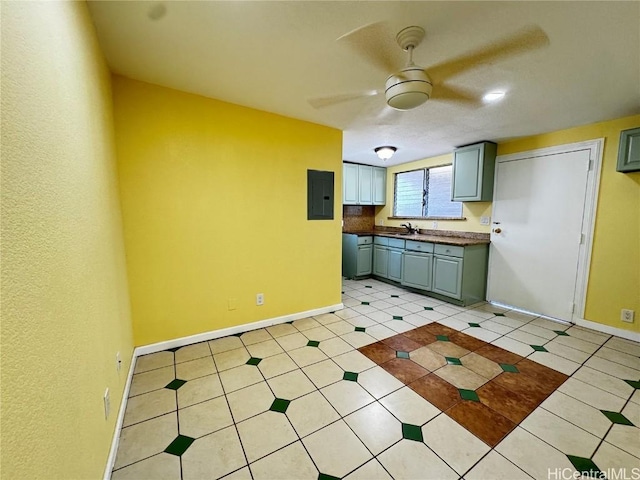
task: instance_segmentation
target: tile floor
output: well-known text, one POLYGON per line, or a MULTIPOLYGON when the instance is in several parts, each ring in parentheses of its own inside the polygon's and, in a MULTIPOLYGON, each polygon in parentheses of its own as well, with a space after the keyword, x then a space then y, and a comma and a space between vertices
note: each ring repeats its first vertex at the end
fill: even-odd
POLYGON ((483 304, 462 308, 374 280, 343 281, 343 310, 137 358, 112 479, 448 479, 569 479, 576 470, 586 477, 631 478, 640 471, 640 343, 483 304))

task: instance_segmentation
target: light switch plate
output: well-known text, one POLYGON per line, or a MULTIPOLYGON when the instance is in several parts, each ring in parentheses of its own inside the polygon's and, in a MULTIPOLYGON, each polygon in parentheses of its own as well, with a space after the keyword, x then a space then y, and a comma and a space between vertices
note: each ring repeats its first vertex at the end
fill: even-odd
POLYGON ((480 219, 480 224, 483 225, 487 226, 490 225, 490 217, 485 216, 481 216, 480 219))

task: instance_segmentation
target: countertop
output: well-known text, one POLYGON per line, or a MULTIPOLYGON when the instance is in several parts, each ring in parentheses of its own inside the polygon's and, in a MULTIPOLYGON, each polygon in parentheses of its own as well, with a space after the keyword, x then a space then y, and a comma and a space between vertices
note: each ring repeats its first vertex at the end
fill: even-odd
MULTIPOLYGON (((420 234, 411 234, 388 232, 376 230, 369 230, 367 231, 343 231, 344 234, 352 234, 360 236, 378 236, 424 242, 428 242, 436 244, 444 244, 462 246, 480 245, 489 244, 490 240, 487 238, 477 238, 453 235, 435 235, 418 233, 420 234)), ((464 232, 459 233, 464 234, 464 232)))

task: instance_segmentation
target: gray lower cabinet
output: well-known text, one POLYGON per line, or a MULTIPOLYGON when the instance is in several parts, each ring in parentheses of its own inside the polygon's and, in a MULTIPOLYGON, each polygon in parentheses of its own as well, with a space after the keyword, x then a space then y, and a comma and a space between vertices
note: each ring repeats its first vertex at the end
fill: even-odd
POLYGON ((424 253, 409 251, 405 251, 402 257, 402 275, 401 284, 415 288, 425 290, 431 290, 432 280, 432 275, 433 255, 429 253, 424 253))
POLYGON ((463 262, 461 258, 450 257, 439 255, 434 255, 433 262, 433 281, 432 290, 433 292, 459 299, 461 298, 462 288, 462 278, 463 262))
POLYGON ((374 245, 374 249, 373 256, 374 260, 373 269, 373 274, 384 278, 388 278, 388 267, 389 251, 388 247, 380 245, 374 245))
POLYGON ((459 300, 463 306, 486 300, 486 287, 488 256, 488 245, 483 245, 473 245, 464 247, 447 245, 436 245, 434 250, 433 279, 432 292, 441 295, 459 300))
POLYGON ((352 278, 371 275, 372 271, 373 257, 373 236, 360 236, 353 234, 342 234, 342 275, 347 278, 352 278))
POLYGON ((402 278, 402 263, 403 249, 399 248, 389 248, 388 253, 388 257, 387 278, 397 282, 401 282, 402 278))

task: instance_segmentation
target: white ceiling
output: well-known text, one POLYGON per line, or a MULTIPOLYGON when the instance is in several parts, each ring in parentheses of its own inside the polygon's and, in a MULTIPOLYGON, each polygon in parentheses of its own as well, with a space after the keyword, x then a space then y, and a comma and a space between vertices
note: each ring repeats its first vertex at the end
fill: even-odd
POLYGON ((640 2, 539 2, 517 1, 512 2, 294 1, 89 1, 89 6, 107 62, 115 74, 344 130, 343 159, 354 162, 381 165, 372 148, 388 144, 398 147, 397 154, 383 165, 389 166, 450 152, 454 147, 483 140, 502 141, 640 113, 640 2), (470 106, 433 100, 411 111, 398 112, 385 105, 384 94, 363 97, 317 109, 309 104, 309 98, 382 90, 388 73, 381 70, 337 38, 363 25, 383 21, 389 32, 381 42, 391 46, 393 63, 401 69, 407 56, 394 42, 395 33, 410 24, 424 27, 427 37, 414 53, 414 61, 425 68, 491 43, 532 24, 542 27, 549 39, 548 46, 504 60, 482 65, 455 77, 446 85, 470 91, 478 98, 490 90, 506 90, 507 96, 499 103, 470 106))

